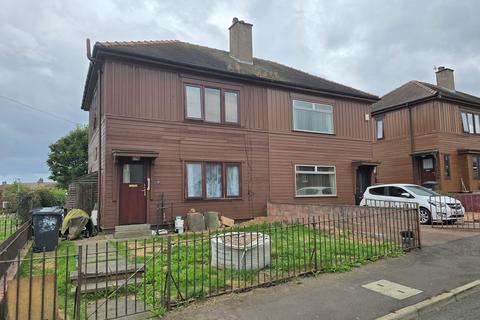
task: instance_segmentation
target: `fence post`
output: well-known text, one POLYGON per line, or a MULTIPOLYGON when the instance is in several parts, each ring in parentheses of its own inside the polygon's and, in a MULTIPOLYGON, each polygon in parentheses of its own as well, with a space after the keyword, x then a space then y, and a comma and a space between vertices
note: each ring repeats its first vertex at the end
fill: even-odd
POLYGON ((314 259, 315 271, 318 272, 317 252, 316 234, 316 220, 314 215, 313 218, 313 222, 314 240, 314 259))
POLYGON ((81 245, 79 246, 78 247, 77 268, 77 287, 75 293, 75 314, 74 319, 80 320, 80 307, 81 295, 82 275, 82 264, 83 246, 81 245))
POLYGON ((167 239, 167 272, 165 285, 166 287, 166 295, 164 300, 167 310, 170 310, 171 306, 171 276, 172 278, 171 270, 171 266, 172 260, 171 262, 172 245, 170 235, 167 239))
MULTIPOLYGON (((417 233, 417 242, 418 244, 417 246, 420 250, 422 246, 421 243, 421 235, 420 224, 419 213, 419 209, 418 204, 415 204, 415 214, 414 216, 416 221, 417 233)), ((433 226, 433 222, 432 220, 432 224, 433 226)))

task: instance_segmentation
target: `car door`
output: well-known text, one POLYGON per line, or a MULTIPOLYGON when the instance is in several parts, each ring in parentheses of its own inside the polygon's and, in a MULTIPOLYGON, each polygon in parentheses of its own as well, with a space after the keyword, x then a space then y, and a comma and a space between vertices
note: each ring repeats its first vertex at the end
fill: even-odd
POLYGON ((403 207, 405 203, 410 203, 414 201, 413 195, 409 192, 403 188, 398 186, 388 186, 386 191, 388 195, 387 197, 388 201, 392 202, 392 206, 399 207, 403 207), (404 194, 406 193, 410 195, 410 197, 405 197, 404 194))
POLYGON ((383 206, 383 203, 387 200, 386 187, 382 186, 377 186, 379 187, 371 187, 369 190, 367 195, 365 195, 365 202, 366 206, 372 206, 376 207, 379 206, 383 206))

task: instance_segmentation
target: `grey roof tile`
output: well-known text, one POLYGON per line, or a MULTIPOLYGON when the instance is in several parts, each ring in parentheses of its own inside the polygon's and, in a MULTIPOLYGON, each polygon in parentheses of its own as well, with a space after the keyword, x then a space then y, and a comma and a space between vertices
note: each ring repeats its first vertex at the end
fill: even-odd
POLYGON ((164 41, 107 42, 97 42, 94 47, 93 55, 100 51, 112 51, 123 54, 140 56, 165 61, 176 64, 180 64, 215 71, 231 73, 255 78, 262 81, 275 82, 321 91, 334 93, 376 101, 378 97, 374 95, 295 69, 272 61, 256 58, 253 59, 253 64, 240 63, 235 59, 230 56, 229 52, 202 46, 174 40, 166 40, 164 41))
POLYGON ((452 90, 428 83, 413 80, 408 82, 401 86, 386 94, 378 101, 372 105, 372 112, 377 113, 398 107, 407 103, 413 103, 420 100, 430 98, 441 96, 448 99, 457 100, 457 101, 480 106, 480 97, 473 96, 456 90, 452 90))

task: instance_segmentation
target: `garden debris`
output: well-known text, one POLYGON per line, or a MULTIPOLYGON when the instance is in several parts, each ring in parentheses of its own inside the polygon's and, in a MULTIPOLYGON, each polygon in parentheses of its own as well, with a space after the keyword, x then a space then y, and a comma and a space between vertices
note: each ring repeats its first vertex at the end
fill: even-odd
POLYGON ((205 223, 207 230, 215 230, 219 228, 220 226, 219 214, 220 213, 211 211, 209 212, 205 212, 204 215, 205 223))
POLYGON ((220 218, 221 220, 222 225, 228 227, 233 227, 235 223, 234 219, 232 219, 222 215, 220 218))
POLYGON ((68 212, 63 221, 61 229, 61 234, 65 234, 68 228, 69 234, 69 239, 73 240, 78 238, 90 219, 89 215, 84 211, 80 209, 73 209, 68 212))
POLYGON ((205 230, 205 221, 204 216, 200 213, 194 212, 193 213, 191 209, 190 211, 187 215, 187 223, 189 231, 192 231, 197 232, 205 230))

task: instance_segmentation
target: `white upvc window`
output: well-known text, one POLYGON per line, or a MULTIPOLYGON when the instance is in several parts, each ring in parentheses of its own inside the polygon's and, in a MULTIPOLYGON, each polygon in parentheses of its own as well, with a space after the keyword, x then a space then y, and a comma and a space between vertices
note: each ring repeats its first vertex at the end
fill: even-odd
POLYGON ((464 134, 465 133, 475 134, 480 134, 480 114, 467 112, 461 112, 462 125, 464 134))
POLYGON ((333 109, 332 105, 321 104, 297 100, 293 100, 293 123, 295 131, 300 131, 320 133, 333 134, 334 132, 333 109))
POLYGON ((377 118, 376 121, 376 136, 377 140, 385 139, 384 138, 384 125, 383 118, 377 118))
POLYGON ((295 165, 295 195, 298 197, 321 197, 336 196, 336 166, 314 165, 295 165))

